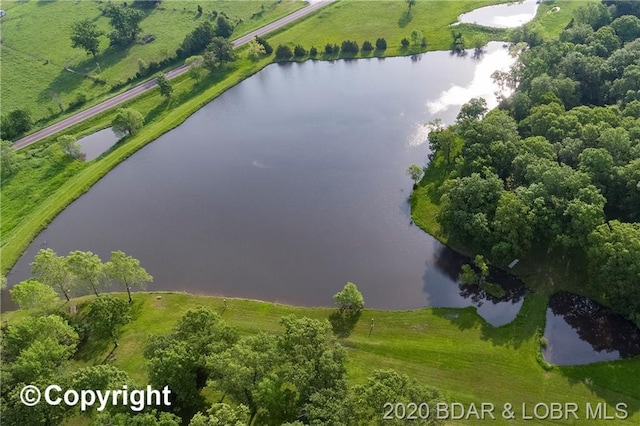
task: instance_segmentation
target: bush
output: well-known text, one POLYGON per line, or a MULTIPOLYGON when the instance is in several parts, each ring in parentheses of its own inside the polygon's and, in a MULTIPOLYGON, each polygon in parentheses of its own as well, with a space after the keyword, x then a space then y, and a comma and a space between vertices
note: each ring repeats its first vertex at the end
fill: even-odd
POLYGON ((309 56, 312 57, 316 57, 318 53, 317 48, 312 46, 309 52, 309 56))
POLYGON ((363 44, 362 47, 362 51, 369 52, 373 50, 373 46, 370 41, 366 40, 363 44))
POLYGON ((407 48, 409 46, 410 42, 407 38, 403 38, 401 41, 401 45, 403 48, 407 48))
POLYGON ((337 44, 333 44, 329 43, 325 46, 325 53, 329 55, 336 54, 338 54, 340 49, 340 48, 337 44))
POLYGON ((387 43, 385 39, 383 38, 378 38, 376 41, 376 49, 381 51, 386 50, 387 46, 387 43))
POLYGON ((421 41, 421 47, 426 47, 427 45, 427 41, 426 37, 423 37, 421 41))
POLYGON ((286 45, 281 44, 276 48, 275 53, 276 58, 281 59, 290 59, 293 54, 293 53, 290 47, 286 45))
POLYGON ((76 96, 75 100, 74 100, 69 103, 68 110, 73 110, 78 108, 84 104, 86 103, 87 99, 86 95, 83 93, 78 93, 76 96))
POLYGON ((267 55, 271 55, 273 52, 273 47, 264 39, 256 35, 255 40, 264 47, 266 56, 267 55))
POLYGON ((359 51, 359 47, 357 42, 348 40, 346 40, 342 42, 342 44, 341 49, 343 53, 350 53, 357 54, 359 51))
POLYGON ((298 44, 294 48, 293 53, 295 57, 303 57, 307 55, 307 51, 304 48, 304 47, 298 44))

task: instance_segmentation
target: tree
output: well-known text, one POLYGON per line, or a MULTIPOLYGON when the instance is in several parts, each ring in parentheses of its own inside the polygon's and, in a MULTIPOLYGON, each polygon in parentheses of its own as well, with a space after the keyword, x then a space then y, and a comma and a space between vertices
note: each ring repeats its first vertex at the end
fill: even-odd
POLYGON ((591 288, 603 295, 614 309, 628 316, 638 324, 640 324, 640 286, 638 282, 638 276, 640 276, 640 223, 623 223, 615 220, 599 226, 589 235, 588 248, 589 281, 591 288))
POLYGON ((155 80, 159 88, 160 94, 167 99, 167 100, 171 98, 173 92, 173 88, 170 82, 163 73, 158 73, 155 80))
POLYGON ((202 78, 204 72, 203 68, 203 64, 204 60, 202 56, 197 55, 189 57, 185 61, 185 65, 189 67, 188 75, 199 83, 202 78))
POLYGON ((290 59, 293 54, 292 50, 291 49, 288 45, 283 45, 281 44, 276 48, 275 53, 275 57, 278 59, 290 59))
POLYGON ((142 114, 135 110, 130 108, 121 108, 117 110, 116 115, 112 121, 111 125, 114 132, 119 138, 127 135, 134 135, 142 128, 144 121, 142 114))
POLYGON ((81 48, 85 50, 87 54, 91 54, 95 58, 99 50, 99 46, 100 42, 99 37, 103 35, 103 32, 99 30, 96 24, 91 19, 87 18, 73 23, 71 29, 71 36, 70 36, 73 48, 81 48))
POLYGON ((247 407, 242 404, 232 408, 230 405, 222 403, 213 404, 207 411, 206 413, 198 412, 190 421, 189 426, 244 426, 249 424, 249 411, 247 407))
POLYGON ((420 43, 421 43, 424 38, 424 37, 423 33, 419 30, 418 29, 414 29, 411 33, 411 44, 415 46, 416 46, 420 43))
POLYGON ((178 57, 186 57, 203 52, 205 49, 216 35, 214 29, 209 21, 204 21, 185 37, 176 53, 178 57))
MULTIPOLYGON (((174 414, 166 412, 159 412, 156 410, 149 410, 145 409, 145 412, 135 414, 130 411, 124 412, 113 412, 106 410, 98 414, 91 426, 179 426, 183 424, 182 419, 174 414)), ((118 389, 116 387, 111 389, 118 389)))
POLYGON ((405 37, 401 39, 401 45, 403 48, 407 48, 410 44, 410 43, 409 39, 405 37))
POLYGON ((82 149, 80 145, 75 137, 71 135, 63 135, 59 137, 58 136, 57 141, 61 147, 64 153, 70 156, 75 159, 81 158, 82 154, 82 149))
POLYGON ((103 10, 103 14, 109 18, 111 24, 114 29, 109 35, 110 42, 112 46, 127 46, 135 42, 137 36, 141 30, 139 25, 145 15, 139 10, 134 9, 109 3, 103 10))
POLYGON ((29 130, 32 126, 32 118, 28 111, 21 109, 15 109, 2 117, 2 122, 0 126, 2 134, 2 138, 7 140, 16 138, 29 130))
POLYGON ((55 291, 50 287, 34 279, 30 279, 22 282, 13 287, 10 291, 11 297, 19 306, 22 309, 30 311, 37 315, 46 315, 54 311, 59 304, 59 300, 55 291))
POLYGON ((233 31, 233 27, 223 15, 219 14, 216 21, 216 35, 224 38, 228 38, 232 35, 233 31))
POLYGON ((153 281, 153 277, 147 273, 145 269, 140 266, 139 260, 127 255, 121 251, 115 251, 111 253, 111 258, 104 266, 106 278, 111 280, 124 287, 127 291, 129 298, 129 303, 132 303, 131 291, 131 287, 144 289, 148 283, 153 281))
POLYGON ((92 330, 99 339, 112 339, 115 347, 119 347, 117 340, 122 327, 131 321, 130 307, 127 302, 121 299, 112 297, 99 297, 92 301, 89 308, 89 312, 87 316, 90 326, 92 330))
POLYGON ((96 296, 99 296, 98 290, 102 287, 102 279, 104 272, 103 264, 98 256, 89 251, 85 252, 81 251, 72 251, 65 259, 67 268, 79 285, 85 288, 93 291, 96 296))
POLYGON ((447 128, 437 128, 437 127, 428 134, 429 146, 430 152, 429 157, 432 161, 438 155, 444 159, 446 166, 450 165, 453 159, 459 154, 460 148, 462 145, 462 141, 458 134, 451 127, 447 128))
POLYGON ((248 56, 252 61, 256 61, 257 60, 266 54, 266 52, 265 47, 261 44, 255 39, 248 44, 248 56))
POLYGON ((64 295, 68 302, 73 291, 73 281, 67 268, 66 261, 64 257, 57 256, 56 252, 49 248, 39 250, 31 264, 32 269, 32 273, 39 281, 64 295))
POLYGON ((18 169, 18 155, 16 151, 13 147, 11 141, 1 140, 0 145, 1 176, 5 177, 9 176, 15 173, 18 169))
POLYGON ((264 47, 266 55, 271 55, 273 52, 273 48, 265 39, 258 36, 256 36, 255 39, 255 41, 262 45, 264 47))
POLYGON ((640 36, 640 20, 638 17, 630 15, 626 15, 616 18, 611 24, 611 26, 617 35, 623 43, 629 42, 634 40, 640 36))
POLYGON ((346 40, 342 42, 341 47, 341 51, 344 53, 348 53, 357 54, 359 51, 359 47, 357 41, 346 40))
POLYGON ((167 386, 172 390, 171 396, 175 412, 191 412, 200 409, 203 401, 199 391, 206 385, 209 378, 213 379, 218 378, 209 366, 209 358, 223 352, 236 343, 238 339, 237 332, 221 320, 219 315, 208 308, 198 307, 187 311, 174 328, 171 333, 165 336, 156 336, 149 341, 145 349, 144 355, 149 361, 149 381, 157 389, 167 386))
MULTIPOLYGON (((362 424, 380 424, 380 409, 387 403, 395 404, 405 401, 420 401, 432 407, 445 400, 440 392, 435 388, 423 385, 416 380, 392 370, 376 370, 366 383, 355 387, 352 393, 355 399, 351 415, 355 418, 359 419, 362 424)), ((440 425, 444 423, 435 416, 431 415, 428 419, 418 420, 417 424, 432 425, 440 425)), ((384 424, 397 425, 407 424, 405 419, 383 421, 384 424)))
MULTIPOLYGON (((211 53, 215 56, 218 66, 222 65, 226 63, 234 61, 236 58, 233 48, 232 42, 221 37, 214 37, 207 47, 206 49, 206 53, 211 53)), ((206 55, 205 58, 206 61, 206 55)))
MULTIPOLYGON (((15 383, 31 383, 37 380, 50 378, 75 352, 79 339, 77 332, 63 319, 55 314, 47 316, 30 316, 7 326, 2 335, 2 366, 3 372, 9 370, 11 380, 15 383)), ((7 379, 3 374, 3 381, 7 379)))
POLYGON ((419 166, 415 164, 411 164, 406 171, 406 173, 414 182, 414 187, 416 187, 424 175, 424 168, 419 166))
POLYGON ((294 56, 299 58, 302 57, 306 56, 308 52, 307 51, 303 46, 298 44, 298 45, 295 46, 293 52, 294 56))
POLYGON ((456 118, 457 121, 460 122, 465 120, 472 119, 478 120, 484 116, 488 112, 487 101, 483 98, 472 98, 471 100, 463 105, 462 106, 456 118))
POLYGON ((334 300, 339 306, 341 311, 347 310, 348 311, 358 311, 364 309, 364 300, 362 295, 355 284, 351 282, 347 282, 343 289, 337 293, 333 296, 334 300))
POLYGON ((375 43, 376 49, 377 50, 383 51, 386 50, 387 46, 386 40, 383 38, 378 38, 375 43))
POLYGON ((366 40, 363 42, 362 49, 363 52, 369 52, 373 50, 374 48, 371 42, 367 40, 366 40))

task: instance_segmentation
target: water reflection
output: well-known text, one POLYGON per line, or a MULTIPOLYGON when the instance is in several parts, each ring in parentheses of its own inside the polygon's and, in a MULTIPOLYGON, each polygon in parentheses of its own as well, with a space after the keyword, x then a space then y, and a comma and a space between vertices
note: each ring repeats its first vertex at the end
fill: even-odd
POLYGON ((106 128, 78 140, 82 150, 85 155, 85 161, 90 161, 98 157, 114 145, 119 139, 112 130, 111 128, 106 128))
POLYGON ((489 51, 485 51, 485 53, 475 57, 478 61, 474 71, 473 79, 468 84, 464 85, 452 84, 448 89, 441 93, 437 99, 427 101, 426 106, 431 114, 437 114, 448 110, 453 107, 457 109, 474 97, 483 97, 487 102, 487 106, 491 109, 498 105, 497 95, 506 96, 510 96, 510 88, 499 91, 492 85, 487 85, 487 81, 491 81, 491 75, 498 70, 507 72, 514 63, 516 58, 511 55, 508 48, 502 48, 489 51))
POLYGON ((523 0, 525 1, 490 6, 479 8, 470 12, 460 15, 458 23, 472 23, 489 27, 504 28, 513 28, 518 27, 530 21, 535 17, 540 0, 523 0))
POLYGON ((554 295, 550 300, 546 318, 546 326, 544 335, 549 342, 544 353, 545 359, 550 363, 562 365, 582 364, 633 357, 640 355, 640 330, 630 321, 588 298, 565 292, 561 292, 554 295))
POLYGON ((506 294, 502 297, 497 297, 486 292, 479 285, 462 285, 459 280, 459 274, 463 264, 472 264, 473 260, 443 246, 439 246, 434 252, 433 263, 435 270, 431 271, 428 267, 424 278, 425 292, 434 295, 434 306, 451 306, 462 307, 471 305, 476 307, 479 315, 492 325, 497 326, 503 325, 512 321, 518 313, 527 293, 526 289, 522 282, 514 276, 497 268, 491 267, 487 282, 498 283, 504 290, 506 294), (453 282, 457 287, 458 299, 440 300, 440 296, 450 294, 442 289, 442 285, 451 286, 453 282), (466 302, 457 306, 457 300, 466 302))

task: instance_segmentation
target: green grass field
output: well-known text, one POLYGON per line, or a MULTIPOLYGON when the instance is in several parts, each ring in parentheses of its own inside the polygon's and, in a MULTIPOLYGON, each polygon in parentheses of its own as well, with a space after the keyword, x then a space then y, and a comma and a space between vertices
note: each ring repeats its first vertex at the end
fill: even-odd
MULTIPOLYGON (((521 407, 524 402, 530 407, 539 402, 575 402, 581 407, 579 414, 584 417, 585 403, 607 402, 611 414, 615 403, 627 403, 630 417, 614 424, 637 424, 640 420, 640 358, 574 367, 549 367, 540 360, 539 333, 543 326, 547 299, 538 292, 528 296, 518 317, 510 324, 496 328, 489 325, 471 309, 425 309, 406 311, 365 310, 350 336, 340 341, 348 351, 348 373, 352 383, 362 383, 373 370, 391 368, 443 390, 451 402, 471 403, 491 402, 501 409, 506 402, 514 405, 517 418, 521 418, 521 407), (375 328, 369 336, 369 318, 375 319, 375 328)), ((209 306, 222 314, 223 319, 246 335, 260 331, 279 332, 279 317, 290 314, 325 320, 335 310, 326 308, 306 308, 240 299, 227 299, 228 307, 224 312, 221 298, 189 295, 182 293, 135 293, 134 298, 134 321, 125 326, 112 362, 140 384, 146 383, 147 371, 142 351, 149 334, 166 334, 187 309, 200 305, 209 306)), ((70 369, 101 363, 113 347, 109 342, 89 344, 80 350, 70 369)), ((546 420, 545 425, 564 424, 608 424, 608 421, 560 421, 546 420)), ((506 422, 498 414, 495 424, 529 424, 525 421, 506 422)), ((17 321, 22 312, 3 314, 3 319, 17 321)), ((93 297, 84 297, 77 301, 80 310, 93 297)), ((474 425, 481 424, 477 420, 461 421, 453 423, 474 425)))
POLYGON ((30 111, 36 121, 61 111, 53 96, 58 95, 65 110, 78 93, 84 93, 90 100, 107 94, 113 84, 125 81, 137 73, 139 58, 148 63, 175 56, 175 50, 190 31, 206 19, 211 11, 224 12, 237 24, 233 36, 235 38, 271 22, 304 6, 304 2, 293 0, 237 1, 187 0, 183 1, 165 0, 156 8, 145 12, 147 16, 141 23, 141 37, 152 34, 156 37, 153 42, 146 44, 137 43, 125 50, 117 51, 108 47, 108 37, 101 36, 100 52, 95 61, 82 50, 71 48, 70 27, 72 23, 85 18, 93 19, 101 30, 107 32, 111 31, 108 19, 101 15, 102 2, 84 0, 80 1, 1 1, 0 7, 8 13, 2 19, 1 71, 0 90, 3 112, 17 108, 25 108, 30 111), (69 72, 65 68, 105 79, 108 84, 102 85, 94 83, 91 79, 69 72), (201 5, 204 11, 201 17, 197 15, 197 5, 201 5), (100 64, 101 74, 96 65, 96 60, 100 64))

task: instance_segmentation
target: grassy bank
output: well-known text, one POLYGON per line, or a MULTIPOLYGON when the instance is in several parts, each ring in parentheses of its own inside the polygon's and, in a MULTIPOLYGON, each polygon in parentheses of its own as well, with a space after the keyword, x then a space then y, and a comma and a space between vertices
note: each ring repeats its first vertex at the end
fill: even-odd
MULTIPOLYGON (((421 382, 437 386, 446 393, 452 402, 492 402, 498 409, 495 424, 514 424, 499 418, 503 403, 512 403, 519 418, 523 402, 531 406, 540 402, 573 402, 579 404, 583 420, 585 404, 606 401, 612 413, 612 406, 619 402, 628 403, 630 418, 615 424, 637 424, 640 420, 640 392, 637 381, 640 371, 640 359, 602 363, 576 367, 543 367, 539 360, 539 330, 544 319, 547 300, 544 296, 534 293, 527 298, 519 315, 511 324, 496 328, 489 325, 471 309, 424 309, 400 312, 365 310, 350 336, 341 341, 348 351, 348 374, 353 382, 360 383, 375 369, 392 368, 416 378, 421 382), (369 336, 370 317, 375 320, 375 328, 369 336)), ((228 307, 225 311, 222 298, 189 295, 181 293, 135 293, 134 298, 134 321, 125 327, 112 363, 127 372, 139 384, 147 383, 146 361, 141 354, 150 330, 155 334, 167 333, 186 310, 199 305, 209 306, 222 314, 223 319, 246 335, 261 331, 274 332, 281 330, 278 322, 281 316, 292 314, 320 319, 327 319, 334 309, 296 307, 272 303, 240 299, 227 299, 228 307)), ((83 347, 71 365, 71 369, 101 363, 112 348, 108 341, 83 347)), ((546 420, 543 424, 581 424, 585 422, 546 420)), ((92 298, 86 297, 74 301, 81 311, 92 298)), ((3 314, 4 320, 17 321, 16 313, 3 314)), ((461 421, 455 424, 478 424, 477 420, 461 421)), ((598 420, 586 422, 594 425, 608 423, 598 420)))
POLYGON ((2 18, 1 73, 1 93, 4 112, 17 108, 27 108, 37 121, 60 112, 56 95, 65 110, 78 93, 84 93, 89 100, 108 94, 114 84, 120 84, 137 73, 139 58, 147 63, 156 62, 175 56, 175 52, 186 35, 202 22, 211 19, 212 12, 225 13, 236 26, 233 37, 238 37, 292 12, 304 6, 304 2, 291 0, 239 1, 164 0, 157 8, 143 9, 145 17, 141 23, 141 38, 152 35, 156 38, 150 43, 139 42, 124 50, 108 48, 109 41, 106 36, 100 37, 100 51, 95 60, 81 49, 72 48, 70 38, 71 24, 82 19, 90 19, 107 34, 112 30, 108 18, 101 14, 101 9, 106 3, 91 1, 74 2, 70 1, 2 1, 2 8, 8 13, 2 18), (81 75, 69 72, 65 68, 104 79, 107 84, 97 84, 81 75), (203 6, 203 14, 198 14, 197 5, 203 6))

